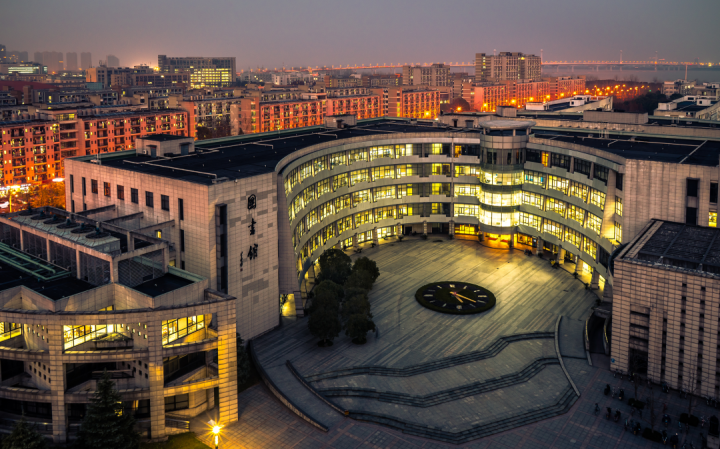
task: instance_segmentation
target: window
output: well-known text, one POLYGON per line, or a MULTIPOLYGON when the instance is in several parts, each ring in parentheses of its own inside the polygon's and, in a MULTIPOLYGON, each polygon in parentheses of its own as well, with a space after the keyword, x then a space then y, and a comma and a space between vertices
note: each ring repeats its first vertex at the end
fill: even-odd
POLYGON ((161 195, 161 209, 167 211, 169 211, 169 196, 165 195, 161 195))
POLYGON ((541 217, 527 213, 521 212, 519 215, 520 224, 531 227, 539 231, 540 230, 541 217))
POLYGON ((589 189, 588 186, 578 182, 572 181, 570 187, 570 195, 582 199, 583 202, 587 202, 587 198, 589 189))
POLYGON ((110 189, 110 184, 106 182, 104 182, 104 196, 109 197, 111 196, 110 189))
POLYGON ((567 212, 567 218, 571 219, 577 222, 582 226, 584 222, 585 212, 584 210, 572 204, 568 204, 567 212))
POLYGON ((570 156, 565 155, 556 153, 552 153, 552 166, 562 168, 568 170, 570 169, 570 156))
POLYGON ((385 179, 393 179, 395 172, 395 166, 382 166, 380 167, 376 167, 372 168, 372 180, 385 179))
POLYGON ((564 240, 570 243, 580 249, 582 245, 582 235, 578 232, 566 226, 565 231, 565 238, 564 240))
POLYGON ((369 179, 369 173, 368 169, 361 169, 363 170, 358 170, 350 172, 350 185, 353 186, 361 182, 367 182, 369 179))
POLYGON ((98 194, 98 181, 93 179, 91 179, 91 192, 94 194, 98 194))
POLYGON ((546 201, 546 210, 550 212, 554 212, 564 217, 566 209, 566 203, 551 197, 548 197, 546 201))
POLYGON ((82 195, 85 196, 86 194, 86 180, 83 176, 81 181, 82 189, 82 195))
POLYGON ((124 192, 124 186, 118 185, 116 187, 117 195, 117 199, 125 201, 124 192))
POLYGON ((189 394, 180 394, 182 395, 170 396, 164 398, 165 404, 165 412, 170 412, 178 410, 189 409, 189 394))
POLYGON ((619 222, 614 222, 614 238, 618 243, 622 243, 622 226, 619 222))
POLYGON ((162 231, 160 230, 156 230, 155 233, 155 237, 158 238, 162 238, 162 231))
POLYGON ((374 201, 385 199, 393 199, 396 197, 395 190, 395 186, 387 186, 383 187, 373 188, 373 197, 374 201))
POLYGON ((615 212, 618 216, 622 217, 623 215, 623 209, 622 198, 616 196, 615 199, 615 212))
POLYGON ((623 189, 623 181, 624 175, 621 173, 616 173, 616 189, 620 191, 624 190, 623 189))
POLYGON ((548 167, 549 165, 550 160, 548 152, 542 152, 542 157, 541 162, 543 166, 548 167))
POLYGON ((590 193, 590 204, 592 204, 600 208, 600 209, 604 209, 605 203, 605 197, 606 197, 605 193, 599 191, 594 189, 592 189, 590 193))
POLYGON ((550 234, 554 236, 559 239, 562 239, 563 229, 561 224, 548 219, 545 219, 543 228, 543 232, 550 234))
POLYGON ((131 188, 131 202, 137 204, 139 204, 139 200, 138 189, 131 188))
POLYGON ((180 232, 180 251, 183 252, 185 251, 185 234, 184 230, 181 229, 180 232))
POLYGON ((602 221, 601 218, 593 214, 589 213, 586 225, 586 228, 593 230, 595 233, 600 234, 602 221))
POLYGON ((204 329, 204 315, 199 315, 197 316, 185 317, 177 319, 162 321, 162 344, 168 344, 178 339, 204 329))
POLYGON ((569 180, 551 175, 548 178, 548 189, 552 189, 557 190, 565 194, 568 194, 569 180))
POLYGON ((357 207, 358 205, 362 203, 369 202, 370 200, 370 190, 362 190, 361 191, 353 192, 352 197, 352 199, 353 207, 357 207))
POLYGON ((184 220, 184 208, 183 199, 179 198, 178 201, 178 210, 179 218, 180 220, 184 220))
MULTIPOLYGON (((710 203, 717 203, 718 201, 718 183, 710 183, 710 203)), ((72 183, 72 179, 71 177, 71 181, 72 183)))
POLYGON ((574 160, 574 171, 577 172, 581 173, 587 176, 590 176, 591 162, 589 161, 576 158, 574 160))
POLYGON ((595 164, 594 167, 594 179, 597 179, 607 184, 608 176, 608 172, 609 172, 608 168, 597 164, 595 164))
MULTIPOLYGON (((74 177, 71 173, 70 178, 70 189, 71 193, 74 193, 74 177)), ((716 191, 717 193, 717 189, 716 187, 716 191)), ((717 188, 717 183, 716 186, 717 188)))
POLYGON ((713 227, 717 227, 717 212, 709 212, 709 221, 708 226, 713 227))
POLYGON ((526 161, 529 162, 541 163, 542 161, 542 152, 538 150, 528 149, 526 151, 526 161))
POLYGON ((698 182, 700 182, 696 179, 687 179, 686 182, 687 192, 687 196, 690 197, 697 197, 698 195, 698 182))
POLYGON ((688 224, 693 225, 697 225, 697 208, 690 207, 686 207, 686 219, 685 223, 688 224))
POLYGON ((543 203, 544 197, 541 195, 526 191, 522 191, 523 199, 523 204, 530 205, 537 207, 542 210, 543 208, 543 203))
POLYGON ((152 208, 154 207, 153 198, 153 193, 151 192, 147 192, 146 190, 146 206, 152 208))
POLYGON ((525 174, 525 182, 532 184, 538 185, 545 188, 545 182, 546 176, 544 173, 527 170, 523 173, 525 174))
POLYGON ((595 259, 597 254, 597 243, 587 237, 583 237, 583 251, 590 255, 595 259))

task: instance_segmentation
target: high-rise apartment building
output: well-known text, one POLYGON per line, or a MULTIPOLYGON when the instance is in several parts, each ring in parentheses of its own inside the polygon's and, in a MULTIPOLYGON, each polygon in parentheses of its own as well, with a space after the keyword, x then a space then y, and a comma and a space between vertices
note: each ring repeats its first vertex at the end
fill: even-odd
POLYGON ((158 65, 160 72, 178 72, 185 71, 190 73, 190 83, 193 88, 200 88, 209 86, 214 87, 225 87, 233 84, 236 76, 236 62, 235 57, 168 57, 165 55, 158 55, 158 65))
POLYGON ((66 66, 66 70, 71 71, 77 71, 78 69, 78 60, 77 53, 75 52, 67 52, 66 55, 65 62, 66 66))
MULTIPOLYGON (((41 63, 47 67, 47 73, 52 74, 57 74, 64 70, 63 52, 57 52, 53 51, 49 52, 42 52, 42 61, 35 61, 41 63)), ((36 57, 37 59, 37 52, 36 57)))
POLYGON ((92 67, 92 60, 91 53, 89 52, 82 52, 80 56, 80 69, 85 70, 92 67))
POLYGON ((106 65, 108 67, 120 67, 120 65, 119 58, 113 55, 109 55, 107 56, 106 65))
POLYGON ((36 51, 34 54, 33 61, 37 63, 42 64, 44 63, 43 58, 43 52, 36 51))
POLYGON ((475 77, 478 82, 496 82, 510 80, 539 80, 541 77, 541 57, 534 55, 525 54, 518 52, 501 52, 497 55, 487 55, 483 53, 476 54, 475 67, 475 77))
POLYGON ((0 62, 5 62, 6 54, 6 48, 4 45, 0 44, 0 62))
POLYGON ((113 86, 132 85, 132 75, 140 74, 143 75, 152 75, 155 73, 153 69, 147 66, 138 66, 131 68, 124 68, 105 66, 100 66, 86 69, 86 82, 102 83, 102 88, 107 88, 113 86))
POLYGON ((397 87, 387 86, 372 88, 371 91, 382 98, 382 115, 392 117, 402 117, 428 119, 434 119, 438 117, 440 110, 440 91, 428 89, 430 88, 401 86, 397 87))
POLYGON ((404 66, 402 75, 403 81, 403 85, 422 85, 434 87, 441 87, 450 86, 452 83, 450 77, 450 67, 443 64, 433 64, 430 66, 425 67, 421 66, 404 66))

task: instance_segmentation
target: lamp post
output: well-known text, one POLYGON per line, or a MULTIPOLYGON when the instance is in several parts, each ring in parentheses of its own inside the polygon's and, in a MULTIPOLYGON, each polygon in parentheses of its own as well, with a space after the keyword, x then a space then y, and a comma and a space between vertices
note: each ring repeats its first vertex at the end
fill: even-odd
POLYGON ((218 449, 219 445, 219 433, 221 428, 219 425, 215 425, 212 429, 212 432, 214 436, 214 439, 215 449, 218 449))

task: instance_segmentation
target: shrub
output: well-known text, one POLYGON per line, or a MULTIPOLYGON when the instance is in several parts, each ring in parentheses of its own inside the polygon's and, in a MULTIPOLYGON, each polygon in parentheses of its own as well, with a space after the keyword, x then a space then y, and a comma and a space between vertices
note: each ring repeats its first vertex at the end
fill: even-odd
POLYGON ((318 277, 320 281, 329 280, 341 285, 344 283, 351 272, 351 264, 352 262, 349 256, 339 249, 332 248, 327 250, 320 256, 319 261, 321 272, 318 277))
POLYGON ((324 280, 313 289, 313 299, 311 307, 312 311, 316 304, 334 303, 336 306, 344 299, 344 290, 342 286, 330 280, 324 280))
POLYGON ((361 257, 356 260, 352 267, 352 271, 364 270, 371 275, 373 284, 376 281, 380 274, 380 272, 375 261, 372 260, 367 257, 361 257))
POLYGON ((337 306, 333 307, 332 304, 323 304, 313 310, 308 320, 308 329, 312 335, 320 339, 319 345, 332 345, 332 340, 338 336, 341 329, 337 311, 337 306))

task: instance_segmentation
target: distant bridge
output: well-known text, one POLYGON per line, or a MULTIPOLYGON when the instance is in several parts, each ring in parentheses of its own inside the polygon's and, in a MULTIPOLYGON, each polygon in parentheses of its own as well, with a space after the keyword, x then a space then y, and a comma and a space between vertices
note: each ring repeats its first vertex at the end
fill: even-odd
MULTIPOLYGON (((710 67, 712 64, 704 63, 656 60, 638 61, 600 60, 563 60, 561 61, 542 61, 542 67, 557 67, 566 66, 573 67, 580 66, 593 67, 597 68, 601 67, 636 67, 641 68, 678 67, 692 66, 701 67, 710 67)), ((279 70, 288 71, 306 71, 321 70, 325 71, 340 70, 363 70, 386 69, 398 69, 408 65, 413 66, 429 67, 433 64, 439 64, 439 62, 407 62, 405 63, 381 63, 373 64, 339 65, 307 67, 284 67, 279 70)), ((442 62, 442 64, 451 67, 475 67, 474 61, 469 62, 442 62)), ((264 72, 271 71, 270 69, 254 70, 260 72, 264 72)), ((276 68, 272 71, 276 71, 280 69, 276 68)))

